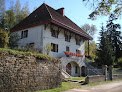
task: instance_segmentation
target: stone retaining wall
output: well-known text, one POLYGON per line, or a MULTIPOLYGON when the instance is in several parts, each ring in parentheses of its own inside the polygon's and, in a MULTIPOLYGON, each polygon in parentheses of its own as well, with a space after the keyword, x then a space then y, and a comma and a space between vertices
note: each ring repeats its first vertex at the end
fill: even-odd
POLYGON ((55 60, 44 60, 38 57, 31 55, 19 55, 6 52, 2 53, 0 53, 0 92, 26 92, 31 91, 31 92, 39 90, 52 89, 52 88, 61 87, 61 61, 57 59, 55 60))
POLYGON ((105 76, 103 75, 96 75, 94 76, 87 76, 85 80, 85 83, 93 83, 98 82, 105 81, 105 76))

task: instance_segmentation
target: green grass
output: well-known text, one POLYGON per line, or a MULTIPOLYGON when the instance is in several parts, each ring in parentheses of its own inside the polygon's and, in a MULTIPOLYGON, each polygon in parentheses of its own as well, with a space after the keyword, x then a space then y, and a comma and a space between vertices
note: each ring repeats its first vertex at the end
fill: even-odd
POLYGON ((119 79, 111 81, 106 81, 93 83, 86 84, 82 83, 78 83, 68 82, 62 82, 62 87, 60 88, 51 89, 42 91, 35 91, 38 92, 61 92, 69 89, 78 88, 90 86, 93 86, 102 84, 109 83, 114 81, 118 81, 122 80, 122 79, 119 79))
POLYGON ((49 59, 57 60, 57 58, 51 57, 50 56, 39 53, 26 52, 15 50, 3 48, 0 48, 0 53, 4 53, 7 52, 19 55, 31 55, 39 57, 46 60, 51 60, 49 59))
POLYGON ((66 79, 75 80, 82 80, 86 78, 84 77, 70 77, 72 78, 68 78, 66 79))
POLYGON ((48 90, 40 91, 35 91, 38 92, 60 92, 70 89, 76 88, 80 88, 81 86, 81 84, 79 83, 66 82, 62 82, 62 87, 61 88, 57 88, 48 90))

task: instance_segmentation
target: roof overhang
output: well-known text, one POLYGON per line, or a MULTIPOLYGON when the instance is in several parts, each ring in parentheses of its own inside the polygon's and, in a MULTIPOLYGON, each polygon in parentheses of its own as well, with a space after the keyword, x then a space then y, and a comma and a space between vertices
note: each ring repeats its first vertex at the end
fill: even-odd
POLYGON ((62 23, 55 20, 46 20, 48 21, 44 21, 39 23, 29 25, 19 28, 15 29, 11 29, 11 32, 15 32, 21 30, 33 27, 40 25, 49 23, 53 23, 66 29, 70 30, 75 33, 80 35, 86 38, 86 40, 93 40, 93 38, 92 37, 81 32, 75 29, 73 29, 73 28, 66 25, 62 23))
POLYGON ((57 24, 57 25, 69 30, 70 30, 75 33, 80 35, 86 38, 86 40, 93 40, 93 38, 92 37, 81 32, 75 29, 73 29, 73 28, 66 25, 55 20, 51 20, 51 23, 57 24))

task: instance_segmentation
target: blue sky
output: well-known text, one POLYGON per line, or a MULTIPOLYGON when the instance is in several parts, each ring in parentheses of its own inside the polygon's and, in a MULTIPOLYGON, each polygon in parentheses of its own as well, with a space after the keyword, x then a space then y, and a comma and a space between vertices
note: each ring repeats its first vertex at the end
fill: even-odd
MULTIPOLYGON (((92 25, 92 24, 96 25, 97 29, 98 30, 94 36, 94 39, 97 44, 98 41, 99 31, 101 28, 101 23, 107 24, 106 23, 106 22, 108 19, 108 17, 99 16, 97 19, 98 20, 93 21, 87 18, 89 17, 88 15, 92 12, 93 8, 92 10, 90 6, 85 6, 85 3, 82 2, 82 0, 20 0, 20 2, 22 6, 27 2, 29 2, 29 4, 30 14, 34 9, 34 7, 38 7, 44 3, 48 4, 50 6, 55 9, 57 9, 63 7, 65 8, 65 16, 69 17, 69 18, 79 26, 81 27, 82 25, 87 23, 88 24, 92 25)), ((7 10, 10 5, 10 0, 8 1, 9 0, 5 0, 6 2, 6 6, 7 10)), ((122 19, 118 19, 117 23, 121 24, 122 27, 122 19)), ((18 0, 14 0, 14 4, 16 1, 18 0)))

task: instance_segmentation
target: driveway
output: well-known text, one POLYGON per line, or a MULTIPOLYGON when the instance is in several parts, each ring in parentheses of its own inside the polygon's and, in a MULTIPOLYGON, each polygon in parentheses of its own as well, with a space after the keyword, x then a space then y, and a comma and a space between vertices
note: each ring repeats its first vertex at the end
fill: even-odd
POLYGON ((63 92, 122 92, 122 81, 113 81, 115 82, 105 83, 107 84, 102 84, 94 86, 83 87, 81 88, 68 90, 63 92))

